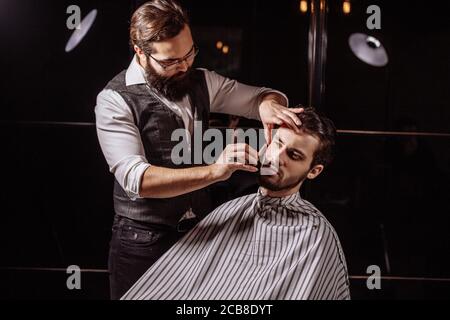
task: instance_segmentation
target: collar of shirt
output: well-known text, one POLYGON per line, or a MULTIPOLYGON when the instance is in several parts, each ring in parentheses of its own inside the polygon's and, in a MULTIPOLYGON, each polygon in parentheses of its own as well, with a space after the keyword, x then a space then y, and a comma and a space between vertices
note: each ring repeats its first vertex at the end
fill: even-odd
POLYGON ((137 55, 134 55, 134 56, 126 72, 125 77, 125 82, 126 86, 141 84, 146 84, 145 73, 145 71, 143 67, 139 64, 137 58, 138 60, 137 55))

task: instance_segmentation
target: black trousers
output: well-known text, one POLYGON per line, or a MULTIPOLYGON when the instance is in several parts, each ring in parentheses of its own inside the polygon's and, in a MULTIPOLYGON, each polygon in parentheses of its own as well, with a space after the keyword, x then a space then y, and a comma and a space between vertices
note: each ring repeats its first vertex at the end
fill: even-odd
POLYGON ((111 299, 115 300, 120 299, 147 270, 160 257, 177 241, 186 233, 184 232, 179 232, 175 229, 167 227, 139 222, 128 218, 116 215, 113 224, 108 263, 111 299))

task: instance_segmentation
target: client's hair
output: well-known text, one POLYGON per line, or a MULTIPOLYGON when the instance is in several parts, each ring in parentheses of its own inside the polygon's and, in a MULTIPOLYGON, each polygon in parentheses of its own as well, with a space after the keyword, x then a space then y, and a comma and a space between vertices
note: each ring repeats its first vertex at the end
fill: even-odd
POLYGON ((313 160, 310 167, 320 164, 326 167, 332 162, 334 156, 336 129, 333 123, 330 119, 315 111, 315 109, 311 107, 306 107, 303 112, 297 114, 302 123, 302 124, 299 128, 305 132, 318 138, 320 143, 314 154, 313 160))

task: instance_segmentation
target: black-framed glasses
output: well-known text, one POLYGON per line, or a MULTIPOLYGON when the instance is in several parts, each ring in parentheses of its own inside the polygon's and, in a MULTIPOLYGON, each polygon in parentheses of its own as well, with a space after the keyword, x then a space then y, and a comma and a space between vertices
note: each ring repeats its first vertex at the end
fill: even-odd
POLYGON ((185 61, 189 63, 191 63, 192 62, 199 51, 198 47, 194 44, 191 49, 183 58, 177 59, 159 60, 153 57, 152 55, 148 54, 148 56, 154 60, 154 61, 160 65, 160 67, 166 71, 174 70, 176 68, 180 65, 185 61))

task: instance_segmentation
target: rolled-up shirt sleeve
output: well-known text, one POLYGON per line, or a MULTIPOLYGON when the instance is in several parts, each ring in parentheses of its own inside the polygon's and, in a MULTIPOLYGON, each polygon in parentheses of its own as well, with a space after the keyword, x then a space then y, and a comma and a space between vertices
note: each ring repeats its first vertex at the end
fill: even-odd
POLYGON ((109 166, 110 172, 113 173, 118 182, 132 200, 140 198, 139 191, 142 177, 145 171, 150 165, 145 157, 145 153, 139 131, 134 122, 132 113, 130 109, 119 93, 108 89, 100 92, 97 98, 97 103, 95 109, 97 134, 102 151, 109 166))
POLYGON ((243 84, 235 80, 222 76, 215 72, 204 69, 202 69, 205 73, 210 99, 210 112, 224 113, 241 116, 251 119, 260 120, 259 111, 259 106, 264 96, 270 93, 277 93, 284 97, 286 101, 286 106, 289 104, 288 99, 286 95, 280 91, 269 88, 252 86, 243 84))

